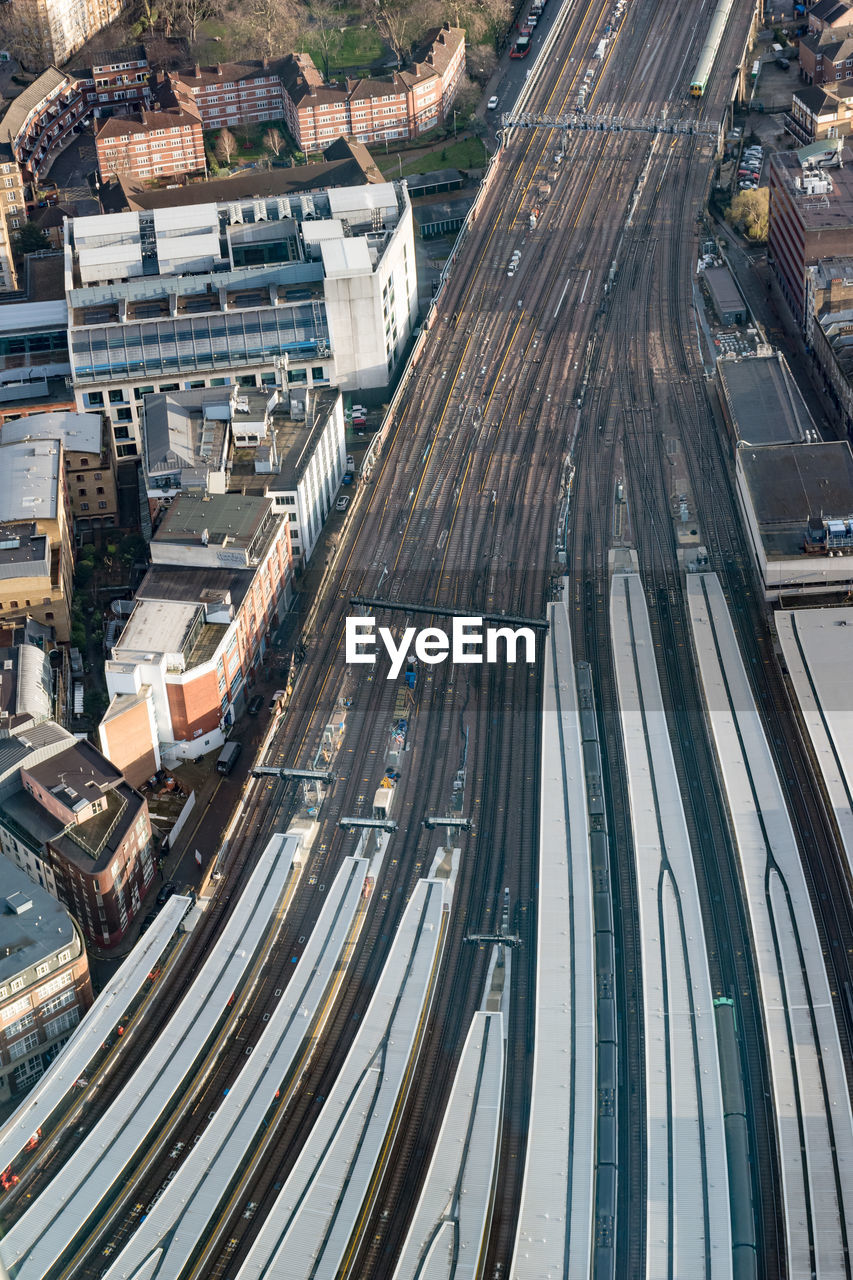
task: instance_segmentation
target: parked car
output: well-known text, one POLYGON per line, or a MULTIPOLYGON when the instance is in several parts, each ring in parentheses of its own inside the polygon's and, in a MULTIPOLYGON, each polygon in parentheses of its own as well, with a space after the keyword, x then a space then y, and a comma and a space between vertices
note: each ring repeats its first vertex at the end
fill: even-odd
POLYGON ((257 716, 263 705, 264 700, 262 696, 258 694, 252 697, 247 706, 247 713, 252 716, 257 716))
POLYGON ((497 95, 492 95, 489 99, 487 103, 487 110, 495 110, 498 106, 499 101, 497 95))
POLYGON ((525 57, 529 54, 530 48, 530 34, 520 36, 510 51, 510 58, 520 59, 525 57))
POLYGON ((337 499, 335 506, 336 511, 341 512, 345 512, 350 504, 350 498, 347 496, 343 496, 337 499))
POLYGON ((276 709, 281 701, 285 698, 287 692, 283 689, 279 689, 274 692, 269 703, 270 712, 276 709))
POLYGON ((344 473, 342 480, 343 485, 351 485, 354 479, 354 475, 353 471, 349 470, 344 473))
POLYGON ((346 464, 348 469, 354 469, 355 464, 353 455, 348 454, 346 458, 346 464))
POLYGON ((169 881, 162 886, 157 895, 156 905, 161 908, 177 891, 177 885, 173 882, 169 881))
POLYGON ((146 932, 154 923, 156 919, 156 913, 151 912, 143 920, 139 930, 140 936, 146 932))

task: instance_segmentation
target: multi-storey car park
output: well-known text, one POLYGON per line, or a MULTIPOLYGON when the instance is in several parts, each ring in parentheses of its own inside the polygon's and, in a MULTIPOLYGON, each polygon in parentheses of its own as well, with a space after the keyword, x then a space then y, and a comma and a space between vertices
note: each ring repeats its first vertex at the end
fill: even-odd
MULTIPOLYGON (((680 22, 653 0, 562 6, 524 93, 534 128, 507 131, 404 388, 391 408, 369 478, 354 500, 344 538, 304 639, 305 661, 270 755, 283 766, 310 769, 344 700, 347 728, 318 819, 319 829, 276 962, 285 971, 317 919, 333 875, 354 847, 344 819, 370 821, 395 725, 395 824, 351 970, 300 1085, 277 1121, 277 1151, 216 1221, 223 1243, 208 1265, 218 1275, 238 1275, 267 1227, 273 1205, 318 1128, 357 1036, 411 896, 435 852, 434 819, 463 819, 454 902, 417 1064, 386 1134, 387 1149, 346 1245, 345 1273, 362 1278, 392 1275, 428 1172, 466 1035, 481 998, 493 947, 465 938, 494 936, 506 887, 520 947, 513 952, 500 1155, 482 1274, 512 1275, 524 1175, 536 1037, 538 847, 543 661, 484 667, 419 664, 414 687, 343 663, 343 623, 356 597, 373 598, 379 619, 399 633, 408 607, 512 614, 542 628, 555 574, 567 569, 566 613, 573 651, 595 686, 603 805, 611 840, 606 863, 613 899, 613 974, 618 1016, 614 1274, 656 1275, 647 1206, 654 1193, 646 1163, 648 1072, 642 998, 644 948, 637 909, 640 892, 629 783, 611 655, 609 551, 633 549, 646 598, 657 680, 692 855, 713 999, 719 1004, 729 1119, 741 1118, 739 1202, 732 1205, 731 1275, 846 1277, 846 1153, 825 1138, 829 1127, 844 1139, 852 1019, 843 994, 851 980, 849 884, 815 776, 790 716, 732 487, 731 462, 707 403, 690 302, 696 229, 716 144, 711 133, 722 120, 751 16, 738 4, 722 30, 700 100, 687 100, 711 14, 680 22), (747 658, 737 680, 753 701, 749 759, 785 832, 786 877, 797 889, 795 914, 774 896, 775 917, 787 922, 781 952, 791 997, 774 1006, 772 1030, 795 1025, 806 1076, 793 1095, 778 1088, 780 1070, 766 1017, 767 955, 753 952, 755 909, 722 782, 736 755, 728 744, 717 754, 705 714, 685 601, 684 570, 700 539, 734 609, 726 656, 747 658), (684 122, 684 132, 589 128, 556 138, 547 121, 576 102, 583 87, 587 124, 613 120, 684 122), (832 1076, 819 1080, 791 939, 809 933, 803 965, 832 1076), (802 1144, 790 1140, 784 1106, 807 1090, 816 1101, 802 1144), (797 1212, 791 1187, 815 1179, 805 1215, 797 1212), (686 538, 677 538, 674 518, 687 509, 686 538), (506 274, 516 249, 523 267, 506 274)), ((275 998, 274 987, 251 1007, 223 1071, 211 1081, 152 1180, 139 1182, 143 1212, 235 1080, 275 998)), ((235 833, 221 893, 236 894, 260 832, 285 826, 298 799, 288 781, 247 790, 245 834, 235 833)), ((105 1261, 97 1248, 76 1267, 81 1276, 100 1275, 105 1261)))

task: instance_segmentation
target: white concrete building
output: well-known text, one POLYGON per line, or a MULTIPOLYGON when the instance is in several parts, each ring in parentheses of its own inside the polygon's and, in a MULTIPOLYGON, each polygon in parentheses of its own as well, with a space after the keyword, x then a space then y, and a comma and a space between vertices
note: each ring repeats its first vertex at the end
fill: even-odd
POLYGON ((416 318, 417 288, 412 212, 405 183, 377 183, 353 188, 335 188, 298 196, 265 198, 74 219, 66 223, 65 271, 71 366, 78 408, 105 411, 112 424, 119 458, 137 457, 141 449, 140 408, 145 396, 219 386, 280 387, 291 392, 331 385, 359 392, 385 388, 405 350, 416 318))
MULTIPOLYGON (((255 463, 257 478, 263 482, 266 495, 273 500, 275 510, 281 512, 288 521, 294 561, 307 564, 340 487, 346 466, 345 426, 342 394, 335 390, 315 390, 309 388, 304 401, 299 401, 298 418, 277 412, 271 416, 268 445, 257 452, 255 463)), ((232 475, 232 484, 240 478, 232 475)))

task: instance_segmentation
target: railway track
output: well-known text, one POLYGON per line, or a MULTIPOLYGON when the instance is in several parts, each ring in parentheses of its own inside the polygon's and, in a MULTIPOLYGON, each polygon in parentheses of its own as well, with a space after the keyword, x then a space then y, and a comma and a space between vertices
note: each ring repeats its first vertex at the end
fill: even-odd
MULTIPOLYGON (((570 512, 569 563, 576 573, 574 607, 576 658, 590 660, 599 703, 614 847, 629 850, 625 774, 614 729, 615 689, 607 655, 606 581, 616 479, 630 463, 624 443, 637 424, 623 412, 625 398, 636 395, 654 414, 663 396, 648 363, 657 332, 679 354, 689 328, 664 310, 654 291, 661 244, 691 238, 702 184, 691 172, 711 157, 696 139, 678 139, 664 171, 670 185, 654 189, 662 164, 655 154, 634 228, 625 228, 626 214, 648 157, 647 143, 635 135, 578 135, 565 159, 536 233, 525 228, 533 185, 553 168, 553 139, 546 131, 512 139, 440 303, 439 317, 373 481, 356 506, 344 549, 310 634, 295 696, 273 748, 279 761, 310 765, 340 697, 352 698, 350 732, 359 724, 357 747, 348 739, 304 881, 264 988, 246 1011, 246 1041, 256 1034, 272 982, 283 981, 290 958, 318 914, 322 890, 350 843, 336 821, 368 802, 379 779, 393 686, 347 670, 342 659, 343 620, 354 594, 542 616, 556 566, 553 546, 564 461, 574 442, 577 479, 570 512), (505 263, 519 244, 531 267, 510 283, 505 263), (618 259, 616 284, 601 306, 608 265, 618 259)), ((345 1055, 415 878, 436 843, 420 826, 425 812, 447 809, 462 754, 462 729, 469 731, 464 811, 475 820, 476 834, 461 836, 462 863, 444 960, 414 1088, 404 1110, 391 1160, 350 1273, 362 1277, 387 1275, 416 1200, 467 1025, 481 997, 487 955, 462 943, 464 931, 493 924, 504 887, 509 887, 524 947, 513 963, 506 1101, 498 1192, 484 1275, 509 1265, 523 1165, 532 1044, 537 765, 541 676, 523 669, 472 668, 469 676, 438 666, 420 674, 408 753, 396 800, 400 824, 376 890, 360 948, 320 1047, 279 1129, 271 1155, 250 1195, 258 1207, 250 1220, 235 1211, 214 1275, 229 1275, 247 1250, 276 1190, 293 1163, 345 1055)), ((643 1200, 642 1015, 637 996, 639 947, 631 857, 617 859, 618 984, 625 1023, 622 1116, 618 1275, 643 1273, 643 1200)), ((598 75, 601 100, 639 114, 679 98, 694 38, 655 0, 633 0, 631 22, 598 75), (664 28, 673 35, 647 54, 649 35, 664 28)), ((533 99, 541 110, 558 110, 573 93, 608 5, 576 5, 533 99)), ((232 848, 227 892, 235 893, 256 839, 291 812, 293 791, 276 786, 261 792, 232 848)), ((746 969, 725 968, 722 915, 732 905, 733 881, 721 906, 709 880, 706 896, 718 942, 719 982, 730 972, 747 981, 746 969)), ((691 271, 679 257, 659 287, 687 291, 691 271)), ((770 1240, 769 1165, 760 1169, 765 1241, 770 1240)), ((240 1061, 237 1049, 209 1087, 220 1095, 240 1061)), ((668 692, 674 716, 688 698, 690 686, 675 682, 668 692)), ((206 1097, 185 1127, 190 1141, 208 1114, 206 1097)), ((696 364, 684 355, 679 377, 696 378, 696 364)), ((676 618, 662 637, 677 643, 683 624, 676 618)), ((723 820, 712 806, 715 837, 723 820)), ((697 761, 684 754, 685 777, 697 761)), ((703 109, 720 112, 721 96, 703 109)), ((677 403, 691 396, 686 382, 677 403)))

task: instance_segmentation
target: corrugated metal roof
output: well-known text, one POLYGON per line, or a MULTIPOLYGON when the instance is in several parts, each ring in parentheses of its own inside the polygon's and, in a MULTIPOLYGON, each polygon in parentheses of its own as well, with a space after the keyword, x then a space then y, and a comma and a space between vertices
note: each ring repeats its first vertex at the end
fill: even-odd
POLYGON ((20 1152, 35 1131, 46 1123, 51 1113, 73 1087, 118 1021, 140 990, 153 966, 159 960, 191 903, 189 898, 175 895, 168 901, 147 933, 141 938, 102 991, 65 1047, 8 1120, 0 1128, 0 1167, 6 1168, 20 1152))
POLYGON ((820 941, 787 807, 718 579, 713 573, 687 578, 688 602, 701 679, 734 831, 746 896, 763 1007, 777 1124, 790 1275, 845 1276, 846 1262, 840 1216, 844 1215, 846 1239, 853 1235, 853 1123, 842 1056, 820 941), (832 1155, 837 1161, 843 1205, 838 1204, 832 1155), (802 1160, 801 1135, 805 1142, 806 1164, 802 1160), (810 1251, 810 1236, 814 1243, 814 1267, 810 1251), (789 1054, 793 1042, 795 1063, 789 1054))
POLYGON ((51 520, 56 518, 59 487, 59 446, 52 440, 0 443, 0 522, 51 520))
POLYGON ((0 1242, 0 1256, 7 1268, 14 1268, 18 1280, 43 1280, 67 1247, 68 1241, 94 1214, 150 1131, 158 1126, 196 1062, 231 995, 238 988, 252 962, 257 942, 279 905, 300 842, 291 837, 275 836, 268 844, 229 919, 201 969, 178 1008, 109 1109, 79 1144, 72 1158, 0 1242))
POLYGON ((549 1277, 588 1279, 591 1269, 593 1215, 594 1129, 597 1110, 595 1069, 596 1025, 591 872, 586 790, 574 669, 565 600, 549 606, 550 627, 545 646, 545 688, 542 730, 536 1004, 536 1023, 532 1093, 523 1189, 511 1273, 513 1280, 545 1280, 549 1277))
POLYGON ((283 1081, 287 1079, 309 1031, 328 996, 329 985, 336 973, 340 973, 341 955, 358 908, 368 864, 366 859, 345 857, 296 968, 251 1055, 216 1114, 169 1185, 107 1273, 106 1280, 133 1275, 156 1252, 154 1263, 146 1274, 159 1280, 170 1280, 183 1273, 197 1245, 203 1240, 238 1169, 261 1138, 261 1125, 283 1081))
POLYGON ((5 443, 27 439, 60 439, 65 449, 72 452, 90 453, 99 456, 102 444, 102 420, 100 414, 80 413, 69 411, 49 411, 4 422, 2 429, 2 438, 5 443))
POLYGON ((645 1038, 647 1209, 646 1267, 648 1275, 702 1276, 731 1274, 731 1227, 723 1108, 713 1000, 704 931, 693 860, 661 691, 645 596, 638 573, 613 575, 610 602, 611 633, 629 786, 642 950, 643 1017, 645 1038))
POLYGON ((415 1042, 442 934, 442 915, 449 890, 445 882, 421 879, 414 889, 372 999, 349 1054, 299 1156, 237 1276, 237 1280, 331 1280, 336 1274, 365 1197, 415 1042))
POLYGON ((502 1111, 504 1056, 503 1014, 479 1011, 474 1015, 461 1055, 453 1085, 422 1192, 394 1274, 394 1280, 476 1280, 489 1214, 502 1111), (447 1238, 435 1239, 440 1230, 447 1238))

